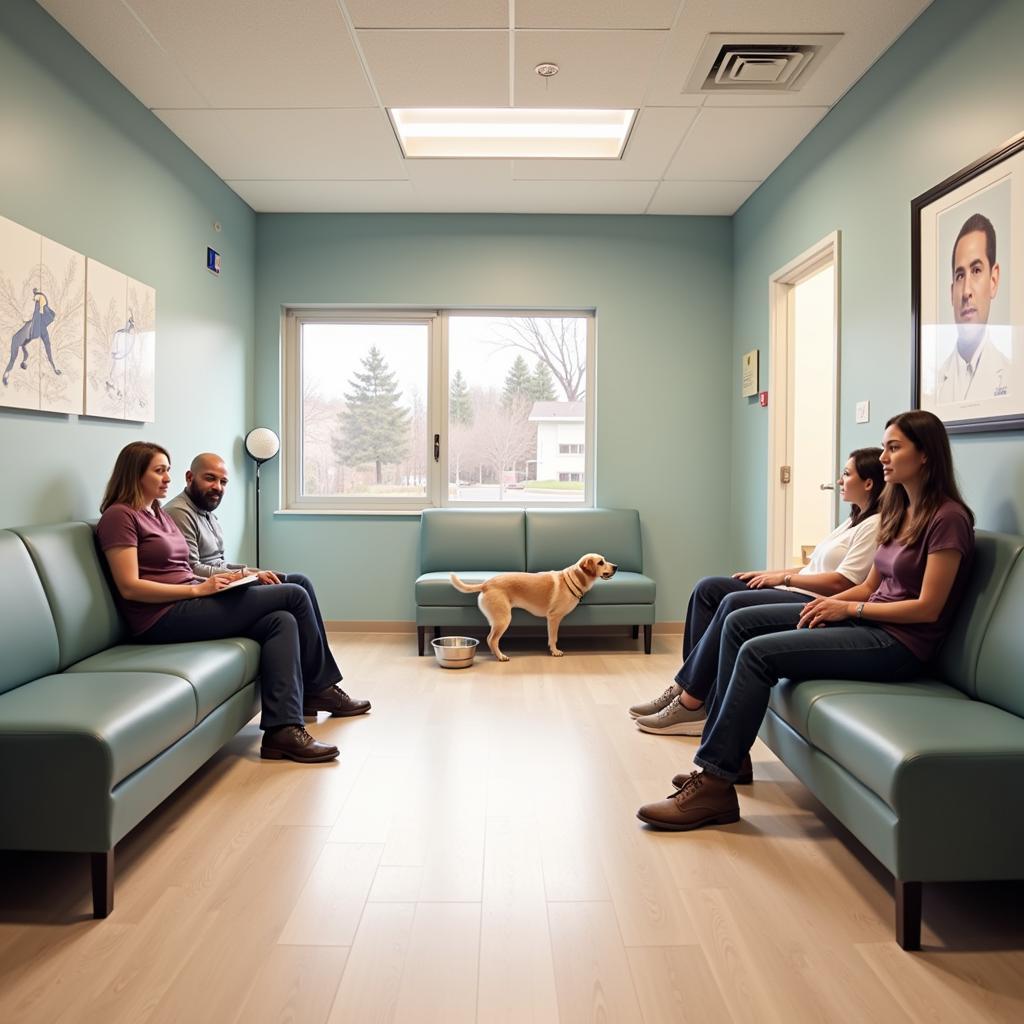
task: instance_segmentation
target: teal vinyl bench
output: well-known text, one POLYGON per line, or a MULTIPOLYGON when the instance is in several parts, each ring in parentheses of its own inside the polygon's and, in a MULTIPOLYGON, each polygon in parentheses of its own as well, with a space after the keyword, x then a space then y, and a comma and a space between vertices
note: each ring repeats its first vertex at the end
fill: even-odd
POLYGON ((781 681, 773 690, 760 737, 845 827, 893 874, 897 940, 904 949, 920 948, 922 882, 1021 879, 1024 875, 1024 817, 1021 813, 1021 794, 1024 790, 1024 549, 1023 537, 978 531, 975 564, 968 592, 928 677, 909 682, 879 683, 842 680, 781 681))
MULTIPOLYGON (((480 582, 501 572, 518 571, 539 572, 566 568, 587 552, 598 552, 620 567, 612 580, 598 580, 563 624, 569 626, 632 626, 635 639, 643 626, 645 652, 650 654, 652 628, 655 621, 655 581, 644 574, 640 517, 635 509, 530 509, 488 510, 428 509, 422 513, 420 537, 420 574, 415 583, 416 618, 419 655, 424 655, 426 631, 431 628, 436 638, 442 629, 487 628, 487 621, 478 608, 476 595, 458 592, 447 578, 452 571, 466 582, 480 582)), ((520 609, 514 609, 512 625, 536 624, 541 620, 520 609)))
POLYGON ((91 855, 94 917, 106 917, 113 908, 114 846, 244 726, 259 709, 259 645, 244 638, 171 645, 128 644, 88 522, 74 522, 0 531, 0 634, 4 655, 0 662, 0 849, 79 852, 91 855))

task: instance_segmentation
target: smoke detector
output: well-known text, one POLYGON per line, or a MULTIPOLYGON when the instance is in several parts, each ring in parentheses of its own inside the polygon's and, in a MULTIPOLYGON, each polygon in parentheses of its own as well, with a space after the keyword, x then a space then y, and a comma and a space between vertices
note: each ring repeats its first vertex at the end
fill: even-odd
POLYGON ((683 92, 751 92, 764 93, 791 92, 800 90, 843 34, 810 35, 806 34, 753 34, 741 36, 715 32, 707 37, 683 92))
POLYGON ((537 65, 534 70, 540 76, 544 78, 550 78, 558 74, 560 69, 557 64, 549 62, 544 62, 537 65))

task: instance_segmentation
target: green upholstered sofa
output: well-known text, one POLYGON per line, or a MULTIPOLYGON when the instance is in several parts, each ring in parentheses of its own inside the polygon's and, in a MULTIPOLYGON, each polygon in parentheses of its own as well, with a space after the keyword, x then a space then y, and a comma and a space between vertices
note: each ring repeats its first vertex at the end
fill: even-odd
POLYGON ((84 852, 91 854, 94 915, 103 918, 113 909, 114 845, 250 720, 259 707, 259 645, 245 639, 155 646, 124 644, 125 630, 115 608, 89 523, 79 522, 0 531, 0 639, 0 848, 84 852))
POLYGON ((969 591, 938 656, 933 677, 905 683, 874 683, 830 680, 782 681, 775 687, 760 736, 792 771, 895 877, 896 939, 905 950, 920 947, 921 893, 923 882, 1016 879, 1024 878, 1024 817, 1020 809, 1024 787, 1024 538, 978 531, 975 565, 969 591))
MULTIPOLYGON (((611 580, 598 580, 563 624, 570 626, 632 625, 635 638, 643 625, 646 654, 651 651, 651 632, 655 617, 655 581, 644 574, 640 520, 637 510, 595 509, 533 509, 485 510, 429 509, 422 513, 420 539, 420 574, 415 584, 418 648, 423 655, 426 630, 431 626, 436 637, 442 628, 487 628, 487 621, 477 606, 477 595, 458 592, 449 582, 449 573, 456 572, 465 582, 480 582, 500 572, 558 570, 570 565, 589 552, 598 552, 620 567, 611 580)), ((537 624, 540 620, 519 608, 513 611, 512 625, 537 624)))

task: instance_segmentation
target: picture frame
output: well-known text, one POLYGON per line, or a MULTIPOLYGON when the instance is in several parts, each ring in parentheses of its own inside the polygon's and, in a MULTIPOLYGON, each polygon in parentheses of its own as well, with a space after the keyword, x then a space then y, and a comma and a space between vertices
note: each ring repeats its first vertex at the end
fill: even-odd
POLYGON ((912 340, 911 407, 929 409, 942 419, 950 434, 1024 430, 1024 235, 1024 131, 911 201, 912 340))

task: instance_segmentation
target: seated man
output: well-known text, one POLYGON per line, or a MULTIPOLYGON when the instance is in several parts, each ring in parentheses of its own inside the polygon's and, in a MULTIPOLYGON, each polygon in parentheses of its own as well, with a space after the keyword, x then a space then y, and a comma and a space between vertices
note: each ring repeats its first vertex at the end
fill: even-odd
MULTIPOLYGON (((305 575, 297 573, 281 574, 266 570, 225 562, 223 534, 214 511, 220 505, 228 480, 227 468, 221 457, 210 452, 195 456, 185 475, 186 486, 183 491, 164 505, 163 509, 179 528, 187 543, 192 572, 199 577, 208 577, 219 573, 234 572, 257 576, 261 584, 271 585, 285 582, 299 585, 307 592, 324 645, 329 650, 325 628, 312 582, 305 575)), ((371 709, 370 701, 352 699, 340 687, 335 686, 304 699, 303 713, 313 717, 319 710, 328 712, 334 717, 346 717, 363 714, 371 709)))

